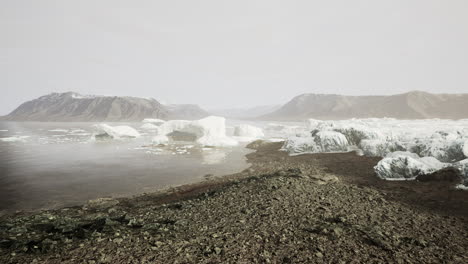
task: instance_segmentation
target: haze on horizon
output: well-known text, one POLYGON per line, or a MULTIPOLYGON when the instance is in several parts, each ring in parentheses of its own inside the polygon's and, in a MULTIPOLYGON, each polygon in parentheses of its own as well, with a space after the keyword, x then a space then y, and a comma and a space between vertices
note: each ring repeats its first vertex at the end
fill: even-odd
POLYGON ((51 92, 73 91, 86 94, 123 95, 153 97, 163 102, 178 103, 195 103, 207 109, 241 107, 284 103, 300 93, 331 93, 351 95, 370 95, 403 93, 412 90, 420 90, 437 93, 468 93, 468 15, 468 2, 463 0, 443 1, 431 0, 397 1, 269 1, 265 0, 233 1, 208 0, 204 1, 77 1, 73 2, 57 1, 7 0, 0 2, 0 115, 7 114, 23 102, 51 92))

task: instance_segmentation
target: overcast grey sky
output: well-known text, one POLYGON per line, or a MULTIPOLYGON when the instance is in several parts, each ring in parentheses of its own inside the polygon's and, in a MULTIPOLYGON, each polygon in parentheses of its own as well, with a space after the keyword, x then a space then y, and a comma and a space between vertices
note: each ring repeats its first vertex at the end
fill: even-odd
POLYGON ((434 0, 348 1, 238 0, 232 1, 214 0, 126 1, 0 0, 0 114, 6 114, 23 102, 50 92, 73 91, 90 94, 145 96, 172 103, 196 103, 206 108, 241 107, 285 102, 300 93, 379 94, 390 94, 416 90, 453 93, 468 92, 468 0, 434 0))

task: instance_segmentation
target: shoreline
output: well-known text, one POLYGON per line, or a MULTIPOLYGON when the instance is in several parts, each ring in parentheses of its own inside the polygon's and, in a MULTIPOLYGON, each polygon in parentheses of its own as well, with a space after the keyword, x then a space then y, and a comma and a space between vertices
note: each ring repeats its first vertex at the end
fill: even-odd
POLYGON ((91 201, 81 206, 0 216, 0 262, 9 263, 73 263, 77 262, 100 263, 157 263, 169 259, 183 263, 211 263, 215 262, 242 263, 260 262, 283 263, 317 263, 341 261, 382 261, 400 263, 395 259, 417 261, 448 261, 452 263, 466 263, 468 258, 466 254, 468 230, 468 192, 454 189, 454 184, 447 182, 389 182, 377 178, 371 169, 380 158, 358 156, 353 153, 311 154, 292 156, 278 150, 282 143, 253 143, 248 146, 256 151, 245 155, 251 167, 241 172, 161 191, 124 198, 104 198, 91 201), (356 260, 356 250, 361 251, 356 260))

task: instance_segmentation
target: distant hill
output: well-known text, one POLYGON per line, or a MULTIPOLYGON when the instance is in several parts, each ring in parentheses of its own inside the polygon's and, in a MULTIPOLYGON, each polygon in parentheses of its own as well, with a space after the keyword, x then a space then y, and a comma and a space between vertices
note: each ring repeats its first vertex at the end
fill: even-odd
POLYGON ((281 108, 281 105, 261 105, 263 106, 259 106, 248 108, 236 108, 220 109, 216 109, 210 110, 210 112, 216 115, 217 115, 229 118, 240 119, 249 119, 268 114, 281 108))
POLYGON ((172 104, 170 105, 164 105, 164 106, 168 112, 167 117, 167 119, 176 119, 191 120, 200 119, 209 116, 210 114, 197 105, 193 104, 172 104))
POLYGON ((67 92, 65 93, 52 93, 24 103, 8 115, 3 117, 2 120, 21 121, 41 121, 82 122, 93 121, 97 122, 104 121, 111 122, 130 121, 140 121, 146 118, 173 119, 196 119, 201 117, 208 116, 207 112, 196 106, 190 105, 176 105, 166 106, 151 98, 144 98, 121 96, 105 96, 83 95, 73 92, 67 92))
POLYGON ((408 92, 408 93, 386 96, 349 96, 330 94, 304 94, 297 96, 277 110, 269 114, 263 115, 258 119, 267 120, 302 120, 310 118, 326 120, 327 119, 333 120, 355 118, 377 118, 388 117, 402 119, 426 119, 431 118, 454 119, 459 119, 468 118, 468 94, 434 94, 418 91, 408 92))

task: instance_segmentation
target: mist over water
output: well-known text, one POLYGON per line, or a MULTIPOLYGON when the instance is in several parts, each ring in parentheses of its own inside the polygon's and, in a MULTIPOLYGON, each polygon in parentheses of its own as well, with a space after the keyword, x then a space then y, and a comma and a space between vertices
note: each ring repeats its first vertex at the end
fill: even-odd
MULTIPOLYGON (((248 167, 245 155, 251 151, 242 146, 228 148, 201 148, 193 144, 176 144, 166 148, 150 147, 151 135, 144 133, 140 139, 97 141, 92 139, 92 123, 78 123, 0 122, 0 211, 44 209, 81 204, 90 199, 109 196, 116 197, 150 192, 167 187, 195 182, 203 180, 205 175, 221 176, 238 172, 248 167)), ((129 124, 137 128, 142 124, 129 124)))

